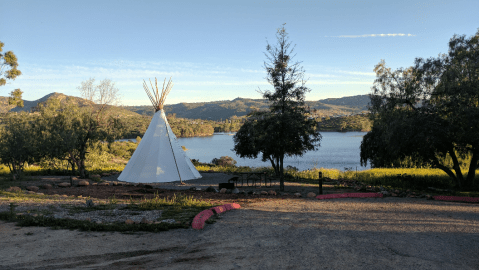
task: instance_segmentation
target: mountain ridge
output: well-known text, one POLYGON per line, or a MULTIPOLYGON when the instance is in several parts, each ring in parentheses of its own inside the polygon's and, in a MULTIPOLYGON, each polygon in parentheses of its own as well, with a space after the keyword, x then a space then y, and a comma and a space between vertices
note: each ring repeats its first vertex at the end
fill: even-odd
MULTIPOLYGON (((267 109, 269 105, 268 101, 264 99, 255 99, 238 97, 232 100, 227 100, 204 102, 189 103, 185 102, 163 106, 167 114, 176 114, 176 116, 182 118, 212 120, 223 120, 236 117, 241 117, 246 115, 253 110, 260 110, 267 109)), ((368 111, 369 95, 356 95, 337 98, 322 99, 317 101, 306 101, 305 103, 317 117, 321 117, 341 115, 359 114, 368 111)), ((24 100, 24 108, 17 107, 8 104, 8 97, 0 97, 0 113, 25 111, 30 113, 39 103, 43 103, 52 98, 60 99, 62 103, 69 97, 73 98, 75 104, 82 106, 86 106, 91 104, 91 102, 82 98, 73 96, 68 96, 62 93, 54 92, 39 99, 32 101, 24 100)), ((129 113, 152 116, 154 112, 152 105, 142 105, 140 106, 115 106, 129 111, 129 113)))

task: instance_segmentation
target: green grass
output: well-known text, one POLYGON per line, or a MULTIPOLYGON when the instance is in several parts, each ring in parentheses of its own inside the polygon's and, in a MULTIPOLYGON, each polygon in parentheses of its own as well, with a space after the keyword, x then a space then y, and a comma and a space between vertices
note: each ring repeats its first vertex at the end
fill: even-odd
MULTIPOLYGON (((162 215, 157 221, 169 219, 174 219, 176 223, 142 224, 126 224, 122 222, 112 223, 97 223, 83 220, 63 219, 58 219, 44 216, 54 212, 48 210, 40 211, 28 211, 23 215, 17 215, 15 209, 17 205, 14 202, 30 200, 37 198, 35 197, 46 199, 47 196, 36 195, 34 197, 21 193, 0 192, 0 198, 5 197, 14 201, 11 203, 9 211, 0 212, 0 220, 15 222, 20 226, 42 226, 51 227, 55 229, 74 229, 90 231, 112 231, 127 232, 144 231, 157 232, 172 229, 185 228, 189 228, 193 219, 199 212, 217 205, 188 196, 177 194, 170 198, 161 198, 157 195, 154 199, 144 199, 137 201, 131 200, 126 205, 119 210, 145 211, 154 210, 163 210, 162 215), (27 214, 37 213, 42 214, 35 217, 27 214)), ((120 201, 113 197, 108 199, 105 203, 98 203, 92 207, 83 207, 66 204, 60 205, 64 208, 68 209, 70 214, 101 210, 111 210, 115 209, 120 201)), ((209 223, 216 222, 215 217, 209 223)), ((112 211, 111 215, 115 215, 112 211)))

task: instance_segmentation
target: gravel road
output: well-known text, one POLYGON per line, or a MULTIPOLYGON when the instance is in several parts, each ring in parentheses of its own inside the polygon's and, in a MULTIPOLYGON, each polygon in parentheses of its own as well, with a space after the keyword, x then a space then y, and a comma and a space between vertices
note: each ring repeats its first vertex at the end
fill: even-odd
POLYGON ((39 227, 17 227, 10 223, 0 222, 0 269, 479 269, 479 208, 477 204, 470 204, 389 197, 385 198, 352 198, 320 201, 307 199, 301 200, 287 199, 253 203, 241 209, 225 212, 215 224, 207 224, 203 230, 176 230, 158 233, 144 233, 130 234, 57 230, 39 227))

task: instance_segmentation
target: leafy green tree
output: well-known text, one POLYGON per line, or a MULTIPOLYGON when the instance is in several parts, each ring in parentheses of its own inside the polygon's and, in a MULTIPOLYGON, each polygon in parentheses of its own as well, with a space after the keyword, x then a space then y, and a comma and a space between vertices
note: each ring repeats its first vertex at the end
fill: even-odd
POLYGON ((8 51, 3 54, 2 52, 3 50, 4 43, 0 41, 0 86, 2 86, 6 84, 7 79, 11 80, 15 80, 15 78, 21 75, 21 71, 17 69, 18 65, 17 57, 15 55, 12 51, 8 51), (1 78, 4 77, 6 78, 1 78))
POLYGON ((235 136, 235 152, 242 157, 250 157, 257 156, 259 152, 263 152, 263 159, 272 160, 273 165, 280 178, 280 189, 284 191, 284 171, 283 166, 284 156, 302 156, 306 151, 318 149, 321 137, 317 129, 316 121, 307 117, 309 111, 305 105, 305 93, 311 91, 305 85, 304 72, 299 62, 292 62, 293 49, 288 41, 288 36, 284 26, 277 30, 277 46, 273 47, 268 43, 266 48, 267 52, 264 66, 267 73, 267 81, 273 86, 275 90, 261 92, 264 98, 270 101, 269 113, 264 113, 255 120, 257 124, 244 124, 235 136), (248 142, 263 142, 267 145, 254 145, 251 150, 247 146, 248 142))
POLYGON ((34 130, 35 118, 24 112, 19 113, 11 113, 4 117, 2 125, 0 127, 0 159, 2 163, 7 164, 13 175, 14 179, 20 175, 23 171, 25 163, 30 163, 38 159, 38 150, 37 152, 38 142, 34 130))
POLYGON ((375 71, 377 75, 371 96, 371 114, 373 121, 372 131, 365 136, 361 145, 361 163, 366 164, 369 160, 374 167, 393 163, 408 158, 414 158, 417 162, 431 165, 442 170, 450 176, 459 188, 470 188, 474 183, 475 171, 478 167, 479 153, 479 29, 476 34, 470 38, 455 35, 449 42, 449 53, 428 59, 416 58, 414 67, 393 71, 387 68, 383 60, 376 66, 375 71), (466 176, 462 173, 461 168, 465 165, 469 167, 466 176), (469 164, 461 164, 461 160, 465 160, 470 155, 469 164), (452 166, 448 166, 447 159, 452 160, 452 166))
POLYGON ((16 89, 10 93, 10 96, 8 100, 9 105, 14 105, 18 107, 24 107, 24 103, 22 97, 23 91, 20 90, 20 89, 16 89))
POLYGON ((95 146, 100 141, 105 141, 112 142, 116 139, 121 138, 123 128, 120 121, 111 114, 110 108, 107 103, 113 103, 118 98, 117 94, 117 89, 113 87, 110 80, 102 81, 100 85, 96 86, 92 83, 95 81, 91 79, 82 83, 80 88, 82 96, 92 101, 91 106, 79 107, 75 105, 71 102, 61 103, 57 100, 51 100, 45 105, 40 105, 39 110, 41 117, 39 124, 39 136, 43 143, 42 154, 47 157, 65 159, 70 163, 73 174, 77 166, 81 178, 86 176, 85 162, 87 157, 88 149, 95 146))

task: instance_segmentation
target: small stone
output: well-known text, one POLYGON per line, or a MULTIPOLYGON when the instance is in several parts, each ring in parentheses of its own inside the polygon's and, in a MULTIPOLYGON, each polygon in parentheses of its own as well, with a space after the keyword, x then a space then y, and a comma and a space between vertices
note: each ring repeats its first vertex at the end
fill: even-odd
POLYGON ((232 190, 232 193, 235 194, 239 194, 240 192, 238 188, 236 188, 232 190))
POLYGON ((274 190, 269 190, 268 193, 268 195, 274 195, 275 197, 276 193, 274 190))
POLYGON ((226 193, 227 189, 226 188, 222 188, 219 193, 224 193, 222 194, 226 193))
POLYGON ((134 224, 135 222, 133 220, 129 219, 128 218, 125 222, 125 224, 130 225, 134 224))
POLYGON ((70 187, 71 185, 71 184, 67 182, 64 182, 57 185, 60 187, 70 187))
POLYGON ((37 192, 39 189, 39 187, 35 186, 27 186, 26 188, 27 190, 37 192))
POLYGON ((312 198, 316 197, 316 194, 313 192, 309 192, 307 195, 308 198, 312 198))
POLYGON ((297 197, 301 197, 302 196, 301 193, 294 193, 294 196, 297 197))
POLYGON ((263 195, 268 195, 268 192, 266 191, 261 191, 260 194, 263 195))
POLYGON ((109 186, 109 183, 105 182, 101 182, 103 183, 99 183, 98 186, 109 186))
POLYGON ((98 183, 92 183, 93 187, 94 186, 98 185, 98 183))
POLYGON ((93 175, 92 176, 91 174, 90 179, 96 179, 101 178, 101 176, 97 174, 93 175))
POLYGON ((209 192, 217 192, 217 191, 214 187, 210 186, 204 191, 209 192))
POLYGON ((80 182, 79 180, 78 186, 89 186, 90 183, 89 182, 85 180, 81 180, 80 182))
POLYGON ((396 193, 391 193, 391 196, 394 197, 398 197, 398 194, 396 193))
POLYGON ((86 207, 94 207, 94 204, 92 200, 90 199, 86 201, 86 207))
POLYGON ((25 193, 30 194, 36 194, 36 192, 32 191, 28 191, 25 193))
POLYGON ((41 186, 43 189, 50 189, 54 187, 50 184, 45 184, 41 186))
POLYGON ((62 197, 68 197, 68 195, 64 194, 62 195, 60 196, 62 197))
POLYGON ((14 187, 7 188, 6 191, 9 192, 20 192, 22 191, 20 187, 18 187, 14 186, 14 187))

